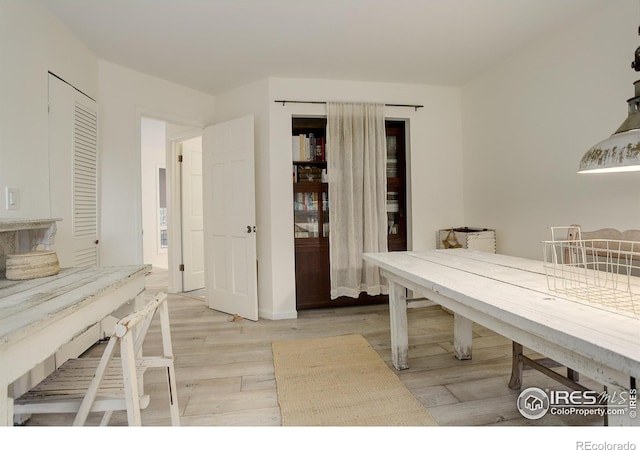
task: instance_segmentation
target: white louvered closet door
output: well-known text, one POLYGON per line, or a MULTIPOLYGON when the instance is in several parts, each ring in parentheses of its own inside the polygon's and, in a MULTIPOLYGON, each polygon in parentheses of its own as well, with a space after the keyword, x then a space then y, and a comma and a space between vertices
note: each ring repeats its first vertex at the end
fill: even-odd
POLYGON ((54 244, 62 267, 98 265, 99 234, 98 223, 98 178, 97 129, 98 123, 96 102, 53 75, 49 75, 49 135, 51 214, 53 218, 60 218, 54 244))
POLYGON ((75 266, 96 266, 98 262, 98 244, 97 177, 97 113, 95 109, 95 103, 89 106, 79 100, 75 102, 74 108, 73 187, 73 230, 75 242, 75 266))

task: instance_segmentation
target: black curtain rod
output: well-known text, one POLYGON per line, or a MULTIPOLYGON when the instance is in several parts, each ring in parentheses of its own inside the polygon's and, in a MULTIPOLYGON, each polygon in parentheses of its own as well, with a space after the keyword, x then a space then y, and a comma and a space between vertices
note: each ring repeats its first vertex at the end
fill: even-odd
MULTIPOLYGON (((273 102, 278 103, 282 103, 283 107, 287 103, 295 103, 316 104, 325 104, 328 102, 324 101, 306 101, 286 100, 276 100, 273 102)), ((417 111, 418 108, 422 108, 424 106, 422 105, 400 104, 386 104, 385 102, 385 106, 400 107, 409 107, 413 108, 417 111)))

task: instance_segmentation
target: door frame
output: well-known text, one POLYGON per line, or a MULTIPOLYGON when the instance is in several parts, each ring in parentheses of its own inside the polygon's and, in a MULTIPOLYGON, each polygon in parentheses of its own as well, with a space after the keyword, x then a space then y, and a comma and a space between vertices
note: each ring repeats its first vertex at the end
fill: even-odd
POLYGON ((177 158, 181 153, 181 142, 190 139, 202 136, 202 129, 199 128, 182 133, 167 136, 167 158, 168 204, 172 206, 168 208, 168 237, 169 241, 168 250, 168 265, 169 269, 168 290, 171 293, 183 292, 183 277, 179 267, 183 262, 182 255, 182 234, 183 230, 182 215, 182 185, 181 168, 177 158))
POLYGON ((182 261, 182 173, 178 157, 181 153, 181 148, 180 144, 184 141, 202 136, 202 129, 199 128, 182 133, 167 136, 167 201, 171 206, 167 208, 167 228, 170 229, 176 239, 169 239, 169 282, 168 289, 170 293, 183 292, 184 287, 180 265, 182 261))
POLYGON ((142 169, 141 165, 142 143, 141 134, 142 118, 154 119, 178 126, 189 127, 187 131, 166 137, 165 146, 167 177, 167 204, 168 258, 168 293, 175 293, 182 292, 182 277, 179 268, 180 261, 176 262, 177 259, 181 259, 181 235, 173 236, 176 229, 181 230, 180 210, 176 206, 175 201, 178 200, 179 207, 180 185, 175 183, 175 176, 177 169, 177 157, 171 158, 171 138, 180 139, 184 133, 185 137, 191 133, 195 133, 192 137, 196 137, 201 133, 205 126, 203 122, 144 108, 136 108, 136 139, 137 143, 135 160, 136 168, 136 204, 135 221, 139 236, 137 247, 137 259, 139 264, 143 263, 144 258, 142 232, 142 169), (177 248, 173 248, 176 240, 179 244, 177 248), (176 208, 178 212, 176 221, 175 213, 176 208))

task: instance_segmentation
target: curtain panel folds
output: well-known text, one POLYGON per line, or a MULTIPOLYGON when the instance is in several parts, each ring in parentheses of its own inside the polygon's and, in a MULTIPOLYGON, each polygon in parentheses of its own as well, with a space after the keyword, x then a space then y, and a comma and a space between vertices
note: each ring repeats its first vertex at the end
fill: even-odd
POLYGON ((357 298, 362 291, 372 295, 387 294, 387 287, 380 275, 379 269, 362 261, 362 253, 387 251, 386 176, 386 144, 384 110, 384 104, 350 103, 327 102, 327 148, 328 184, 331 228, 329 236, 330 258, 331 299, 346 296, 357 298))

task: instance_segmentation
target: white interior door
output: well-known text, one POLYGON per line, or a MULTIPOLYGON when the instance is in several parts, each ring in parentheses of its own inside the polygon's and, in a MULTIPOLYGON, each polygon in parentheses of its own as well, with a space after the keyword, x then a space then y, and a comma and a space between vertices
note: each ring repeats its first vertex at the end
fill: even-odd
POLYGON ((51 217, 63 219, 57 225, 57 231, 54 244, 61 266, 96 266, 98 262, 98 234, 97 175, 98 171, 97 142, 97 103, 65 82, 50 74, 49 79, 49 152, 51 217))
POLYGON ((202 146, 202 136, 182 141, 182 160, 181 169, 182 199, 181 203, 182 209, 182 245, 184 270, 183 271, 183 291, 191 291, 204 288, 205 284, 204 255, 203 214, 202 146))
POLYGON ((258 320, 256 240, 255 224, 254 137, 253 116, 247 116, 242 118, 208 127, 203 132, 203 168, 204 232, 206 282, 206 302, 209 307, 229 314, 235 314, 251 320, 258 320))

